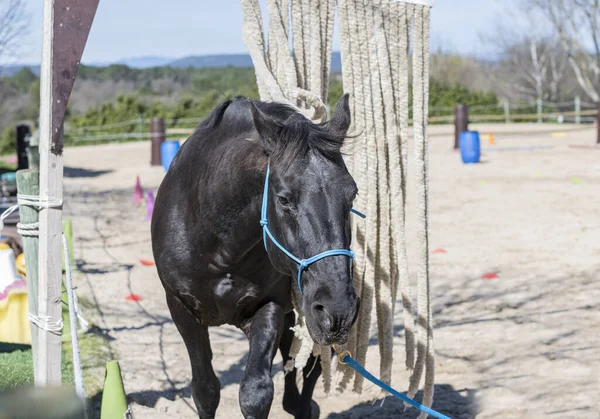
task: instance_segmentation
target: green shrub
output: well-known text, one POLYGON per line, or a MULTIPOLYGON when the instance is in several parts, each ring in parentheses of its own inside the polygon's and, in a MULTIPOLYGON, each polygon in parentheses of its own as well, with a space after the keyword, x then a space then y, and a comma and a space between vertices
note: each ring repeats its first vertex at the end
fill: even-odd
POLYGON ((8 125, 0 134, 0 154, 12 154, 16 153, 16 130, 14 126, 8 125))

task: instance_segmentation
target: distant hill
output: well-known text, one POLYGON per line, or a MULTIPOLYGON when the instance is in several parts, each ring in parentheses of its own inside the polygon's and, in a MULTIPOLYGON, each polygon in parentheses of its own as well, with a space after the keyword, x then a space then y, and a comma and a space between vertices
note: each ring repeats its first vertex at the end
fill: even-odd
POLYGON ((220 54, 222 55, 190 56, 189 56, 173 61, 165 65, 169 67, 182 68, 186 68, 190 67, 195 68, 204 68, 209 67, 213 68, 230 67, 244 68, 253 67, 251 59, 248 54, 220 54))
MULTIPOLYGON (((191 68, 220 68, 225 67, 246 68, 253 67, 252 61, 249 54, 220 54, 218 55, 190 56, 178 59, 174 59, 166 57, 157 57, 151 56, 126 58, 114 63, 83 63, 89 66, 98 67, 105 67, 114 64, 122 64, 132 68, 142 69, 156 67, 191 68)), ((20 65, 11 65, 0 68, 0 76, 11 76, 24 67, 28 67, 38 76, 40 72, 40 65, 32 65, 22 64, 20 65)), ((332 52, 331 72, 341 72, 341 58, 339 52, 332 52)))
MULTIPOLYGON (((214 68, 227 67, 231 66, 232 67, 244 68, 253 67, 252 61, 249 54, 223 54, 219 55, 195 56, 188 56, 165 65, 170 67, 183 68, 191 67, 196 68, 205 68, 209 67, 214 68)), ((332 54, 332 72, 341 72, 341 61, 340 52, 334 52, 332 54)))
MULTIPOLYGON (((139 57, 127 58, 118 61, 117 64, 121 64, 133 68, 143 69, 148 68, 165 66, 173 62, 174 58, 170 57, 146 56, 139 57)), ((106 66, 114 63, 103 64, 102 66, 106 66)), ((99 66, 101 65, 91 64, 90 65, 99 66)))

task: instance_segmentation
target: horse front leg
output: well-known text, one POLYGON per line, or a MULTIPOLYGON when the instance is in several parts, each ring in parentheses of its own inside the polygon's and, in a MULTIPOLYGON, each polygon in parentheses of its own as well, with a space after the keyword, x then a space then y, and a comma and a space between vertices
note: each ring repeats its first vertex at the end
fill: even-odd
MULTIPOLYGON (((320 358, 316 358, 311 354, 303 371, 303 386, 301 395, 296 384, 297 370, 295 367, 290 371, 285 374, 285 385, 283 399, 283 407, 286 412, 294 416, 295 419, 314 419, 319 418, 320 413, 320 409, 318 405, 312 398, 315 386, 322 372, 322 368, 320 358)), ((279 347, 283 360, 284 367, 288 361, 291 360, 290 353, 291 348, 294 337, 294 332, 289 329, 295 325, 295 315, 293 311, 285 315, 283 329, 279 347)))
POLYGON ((320 409, 317 403, 312 398, 315 387, 322 372, 322 367, 320 357, 315 357, 311 354, 303 371, 303 385, 298 410, 295 416, 295 419, 312 419, 319 418, 320 414, 320 409))
MULTIPOLYGON (((296 382, 296 369, 294 366, 290 371, 286 372, 284 379, 285 383, 284 385, 283 406, 284 410, 291 415, 296 416, 297 411, 300 398, 300 394, 296 382)), ((294 333, 291 329, 295 324, 295 313, 292 311, 284 315, 282 335, 280 340, 279 347, 282 356, 284 369, 288 361, 293 361, 290 355, 291 348, 294 337, 294 333)))
POLYGON ((280 340, 283 321, 283 309, 272 301, 261 307, 242 327, 249 340, 249 354, 245 372, 240 385, 239 401, 242 413, 246 419, 260 419, 268 417, 274 394, 274 386, 271 374, 272 363, 280 340))

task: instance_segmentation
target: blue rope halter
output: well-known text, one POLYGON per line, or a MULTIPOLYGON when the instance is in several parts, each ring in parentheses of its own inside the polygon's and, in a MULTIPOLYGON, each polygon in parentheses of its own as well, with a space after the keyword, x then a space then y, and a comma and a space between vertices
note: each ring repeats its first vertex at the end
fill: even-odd
MULTIPOLYGON (((260 225, 263 227, 263 241, 266 250, 268 236, 275 246, 279 248, 282 252, 299 265, 297 280, 299 289, 302 294, 301 277, 303 270, 313 263, 326 257, 339 255, 343 255, 353 259, 355 256, 351 250, 340 249, 336 250, 329 250, 316 255, 307 259, 301 259, 295 256, 279 243, 274 237, 268 228, 267 212, 268 194, 268 187, 270 172, 270 161, 267 168, 262 204, 260 225)), ((363 376, 367 379, 394 396, 408 403, 422 411, 438 419, 452 419, 447 416, 433 410, 419 403, 389 386, 369 373, 365 368, 352 358, 349 352, 341 350, 337 345, 333 345, 334 350, 338 353, 338 358, 340 362, 347 365, 363 376)), ((353 209, 351 211, 363 218, 367 218, 365 215, 353 209)))
MULTIPOLYGON (((299 265, 297 279, 298 287, 301 293, 303 293, 301 281, 302 272, 309 266, 317 261, 327 257, 341 255, 346 256, 352 259, 356 256, 351 250, 341 249, 325 251, 309 258, 305 259, 301 259, 297 257, 290 252, 282 245, 277 241, 268 228, 267 212, 268 194, 268 188, 270 173, 270 161, 267 168, 267 169, 263 195, 260 224, 263 229, 263 240, 266 250, 267 242, 267 236, 269 237, 273 244, 291 259, 299 265)), ((352 212, 364 218, 367 217, 363 214, 353 209, 352 212)))

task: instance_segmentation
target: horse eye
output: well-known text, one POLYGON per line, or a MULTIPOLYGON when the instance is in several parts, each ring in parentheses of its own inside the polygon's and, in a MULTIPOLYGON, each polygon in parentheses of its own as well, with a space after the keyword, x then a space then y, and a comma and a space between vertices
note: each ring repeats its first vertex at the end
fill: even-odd
POLYGON ((277 198, 279 202, 283 207, 290 208, 292 205, 290 201, 287 197, 283 196, 277 196, 277 198))

